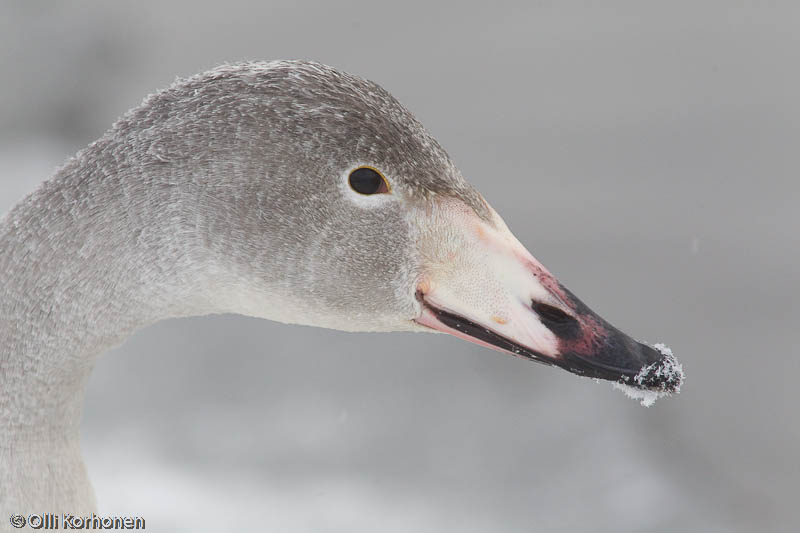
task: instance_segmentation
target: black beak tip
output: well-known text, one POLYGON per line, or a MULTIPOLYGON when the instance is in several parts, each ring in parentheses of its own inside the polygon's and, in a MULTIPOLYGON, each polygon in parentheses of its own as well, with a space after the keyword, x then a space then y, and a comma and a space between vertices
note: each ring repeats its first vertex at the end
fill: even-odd
POLYGON ((546 324, 562 341, 560 358, 552 362, 571 372, 584 376, 611 381, 633 390, 655 393, 659 396, 679 392, 684 379, 682 367, 668 347, 662 344, 656 344, 651 347, 628 336, 597 315, 565 287, 560 286, 561 290, 565 293, 575 314, 583 325, 576 335, 558 335, 563 331, 546 324))
POLYGON ((553 363, 573 373, 592 378, 608 380, 635 389, 663 394, 678 393, 685 377, 682 368, 668 347, 658 344, 653 347, 638 342, 614 330, 614 335, 611 342, 607 342, 590 357, 583 356, 575 352, 566 352, 553 363))
POLYGON ((657 344, 651 347, 641 343, 637 343, 643 359, 645 363, 634 376, 624 376, 618 382, 641 389, 667 393, 675 393, 679 392, 684 379, 684 373, 681 365, 674 356, 671 350, 663 344, 657 344))

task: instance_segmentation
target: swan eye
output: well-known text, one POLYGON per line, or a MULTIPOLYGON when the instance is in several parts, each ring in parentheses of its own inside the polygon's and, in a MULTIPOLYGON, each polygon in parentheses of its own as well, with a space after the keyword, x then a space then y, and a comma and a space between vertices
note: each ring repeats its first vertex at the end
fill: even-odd
POLYGON ((391 192, 387 182, 383 175, 373 168, 367 167, 360 167, 351 172, 349 179, 349 184, 353 190, 360 194, 368 195, 391 192))

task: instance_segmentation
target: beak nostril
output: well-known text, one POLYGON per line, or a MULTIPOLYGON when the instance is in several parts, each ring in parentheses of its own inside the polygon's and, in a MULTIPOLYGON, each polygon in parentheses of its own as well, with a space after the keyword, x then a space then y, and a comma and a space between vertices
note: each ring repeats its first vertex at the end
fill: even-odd
POLYGON ((544 319, 555 322, 565 322, 569 320, 574 320, 572 317, 560 309, 551 305, 534 301, 532 301, 531 307, 538 315, 544 319))
POLYGON ((535 301, 531 303, 532 310, 536 312, 542 323, 558 337, 564 339, 571 339, 577 337, 580 332, 580 325, 576 319, 560 309, 551 305, 535 301))

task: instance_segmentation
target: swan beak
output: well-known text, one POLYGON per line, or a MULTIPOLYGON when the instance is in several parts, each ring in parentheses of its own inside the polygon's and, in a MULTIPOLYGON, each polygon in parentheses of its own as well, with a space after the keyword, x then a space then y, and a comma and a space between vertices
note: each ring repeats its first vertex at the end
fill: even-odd
POLYGON ((626 390, 652 391, 661 394, 679 392, 684 373, 669 349, 660 345, 656 349, 632 339, 595 313, 562 285, 514 237, 495 213, 496 224, 479 223, 473 218, 458 221, 462 231, 460 242, 449 251, 447 259, 431 266, 418 285, 416 296, 422 311, 415 321, 420 325, 522 358, 561 368, 578 375, 611 381, 627 386, 626 390))
POLYGON ((631 338, 594 313, 561 285, 561 290, 567 295, 574 314, 570 314, 532 302, 530 320, 542 324, 550 330, 552 337, 535 343, 526 343, 518 339, 524 335, 515 335, 511 327, 503 328, 474 321, 466 313, 460 314, 429 303, 421 292, 417 296, 424 310, 416 322, 429 328, 450 334, 477 344, 522 358, 559 367, 581 376, 612 381, 639 389, 667 393, 679 392, 683 377, 682 369, 667 348, 655 349, 631 338))

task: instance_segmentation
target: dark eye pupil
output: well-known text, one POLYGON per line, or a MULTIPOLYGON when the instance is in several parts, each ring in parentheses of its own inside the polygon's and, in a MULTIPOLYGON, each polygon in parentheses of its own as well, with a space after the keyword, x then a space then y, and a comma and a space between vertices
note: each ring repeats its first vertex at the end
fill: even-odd
POLYGON ((349 179, 350 185, 356 192, 367 195, 374 194, 380 192, 384 185, 384 181, 381 175, 373 169, 367 168, 358 168, 351 173, 349 179))

